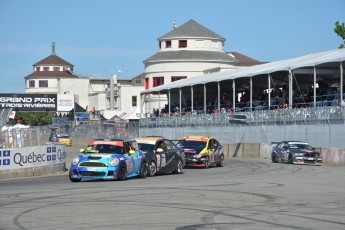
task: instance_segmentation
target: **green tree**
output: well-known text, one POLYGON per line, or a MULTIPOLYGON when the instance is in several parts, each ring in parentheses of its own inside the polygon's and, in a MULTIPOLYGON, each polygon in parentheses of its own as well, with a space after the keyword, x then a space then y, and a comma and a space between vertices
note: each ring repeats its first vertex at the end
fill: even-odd
POLYGON ((28 124, 32 126, 51 125, 52 123, 52 119, 53 113, 49 112, 17 112, 14 119, 13 123, 15 123, 16 120, 23 120, 24 124, 28 124))
POLYGON ((343 43, 338 47, 340 48, 345 48, 345 29, 344 22, 340 25, 338 20, 335 24, 335 28, 334 29, 335 33, 343 39, 343 43))

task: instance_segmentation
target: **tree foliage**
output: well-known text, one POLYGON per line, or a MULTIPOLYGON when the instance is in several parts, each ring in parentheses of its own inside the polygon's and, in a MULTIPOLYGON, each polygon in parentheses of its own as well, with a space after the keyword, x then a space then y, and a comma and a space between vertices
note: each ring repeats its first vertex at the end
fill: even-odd
POLYGON ((32 126, 51 125, 52 123, 52 119, 53 113, 47 112, 17 112, 14 120, 12 123, 16 123, 14 122, 18 120, 23 120, 24 125, 25 124, 28 124, 32 126))
POLYGON ((335 28, 334 29, 335 33, 343 39, 343 43, 338 47, 340 48, 345 48, 345 29, 344 22, 341 24, 340 25, 338 20, 335 24, 335 28))

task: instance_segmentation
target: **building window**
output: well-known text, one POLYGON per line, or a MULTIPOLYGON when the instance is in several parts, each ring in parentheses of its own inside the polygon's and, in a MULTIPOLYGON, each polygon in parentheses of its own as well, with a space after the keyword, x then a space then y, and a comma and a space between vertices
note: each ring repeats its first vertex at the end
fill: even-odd
POLYGON ((187 40, 179 40, 179 48, 186 48, 187 46, 187 40))
POLYGON ((165 48, 171 48, 171 41, 169 40, 170 41, 165 41, 165 48))
POLYGON ((36 67, 36 71, 39 72, 40 71, 40 67, 36 67))
POLYGON ((49 67, 43 67, 43 71, 49 71, 49 67))
POLYGON ((53 71, 60 71, 60 67, 53 67, 53 71))
POLYGON ((35 86, 35 81, 34 80, 30 80, 29 83, 29 88, 34 88, 35 86))
POLYGON ((48 80, 39 80, 39 87, 48 87, 48 80))
POLYGON ((186 76, 172 76, 171 78, 171 82, 177 81, 178 80, 185 79, 188 77, 186 76))
POLYGON ((164 84, 164 77, 153 77, 153 87, 156 87, 164 84))
POLYGON ((145 78, 145 90, 149 89, 149 78, 145 78))
POLYGON ((137 106, 137 96, 132 96, 132 106, 137 106))

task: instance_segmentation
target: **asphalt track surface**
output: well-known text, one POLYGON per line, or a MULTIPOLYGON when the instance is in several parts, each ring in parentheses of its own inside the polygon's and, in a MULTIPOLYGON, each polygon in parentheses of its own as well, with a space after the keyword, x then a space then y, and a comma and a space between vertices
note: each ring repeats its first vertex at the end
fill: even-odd
MULTIPOLYGON (((67 173, 48 176, 14 179, 6 179, 0 180, 0 230, 17 229, 160 229, 174 229, 178 230, 189 229, 309 229, 345 229, 345 171, 345 167, 317 166, 303 166, 272 163, 269 160, 230 158, 225 161, 224 167, 214 167, 207 169, 184 169, 184 173, 179 175, 168 174, 142 179, 132 179, 125 181, 106 181, 92 180, 75 183, 70 182, 67 173)), ((69 163, 73 154, 70 153, 67 160, 69 163)))

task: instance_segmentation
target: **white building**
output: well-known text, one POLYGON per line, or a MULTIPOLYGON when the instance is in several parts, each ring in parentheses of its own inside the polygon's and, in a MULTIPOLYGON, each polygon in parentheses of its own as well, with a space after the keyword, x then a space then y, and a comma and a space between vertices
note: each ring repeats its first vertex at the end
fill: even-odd
MULTIPOLYGON (((193 20, 191 20, 178 27, 174 26, 172 30, 158 39, 159 45, 159 51, 155 54, 144 61, 145 67, 145 90, 162 85, 165 85, 178 80, 200 76, 221 71, 230 71, 236 69, 241 68, 240 60, 235 57, 239 56, 247 62, 252 61, 254 65, 260 63, 255 60, 238 53, 228 53, 224 52, 224 43, 226 39, 214 32, 206 28, 193 20)), ((145 103, 144 113, 151 113, 153 109, 163 108, 167 102, 162 95, 155 95, 151 94, 145 96, 145 99, 142 99, 145 103)))
POLYGON ((75 102, 89 112, 93 106, 101 114, 108 119, 116 115, 120 116, 126 114, 126 118, 135 119, 137 112, 139 115, 140 92, 144 87, 143 76, 142 74, 132 79, 117 79, 116 74, 112 78, 80 77, 73 73, 73 65, 56 55, 55 50, 55 45, 53 42, 51 55, 38 62, 33 65, 33 73, 25 77, 25 93, 52 94, 75 94, 75 102), (113 87, 111 87, 111 82, 113 82, 113 87), (113 89, 113 93, 111 93, 111 89, 113 89), (110 99, 112 95, 113 100, 110 99))
POLYGON ((200 76, 221 71, 227 71, 262 63, 236 52, 224 53, 224 46, 225 38, 206 28, 193 20, 190 20, 179 27, 174 26, 172 30, 158 39, 159 45, 159 51, 155 54, 144 61, 145 67, 145 72, 131 79, 117 79, 116 75, 111 78, 81 77, 73 73, 74 66, 56 55, 55 50, 55 43, 52 44, 52 51, 51 55, 33 65, 33 73, 25 77, 25 93, 74 94, 76 103, 88 111, 93 107, 105 117, 109 119, 115 115, 123 115, 128 119, 134 119, 139 117, 140 109, 145 100, 145 113, 151 113, 153 109, 163 108, 168 100, 162 100, 164 95, 148 95, 144 98, 140 98, 140 92, 160 85, 164 85, 178 80, 200 76))

